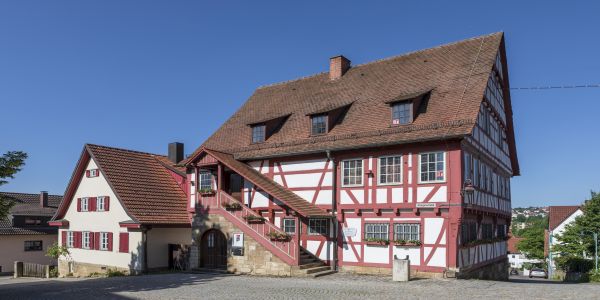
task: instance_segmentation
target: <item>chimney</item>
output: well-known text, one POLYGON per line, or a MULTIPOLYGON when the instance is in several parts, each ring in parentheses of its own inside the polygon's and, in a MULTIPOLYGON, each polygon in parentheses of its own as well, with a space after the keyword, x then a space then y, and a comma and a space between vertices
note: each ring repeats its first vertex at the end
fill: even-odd
POLYGON ((342 55, 340 55, 330 58, 330 69, 329 74, 330 80, 335 80, 341 78, 350 67, 351 63, 351 61, 346 58, 342 55))
POLYGON ((48 192, 46 191, 41 191, 40 194, 39 199, 41 208, 42 207, 48 207, 48 192))
POLYGON ((168 145, 168 156, 169 160, 175 164, 178 163, 184 159, 184 143, 174 142, 168 145))

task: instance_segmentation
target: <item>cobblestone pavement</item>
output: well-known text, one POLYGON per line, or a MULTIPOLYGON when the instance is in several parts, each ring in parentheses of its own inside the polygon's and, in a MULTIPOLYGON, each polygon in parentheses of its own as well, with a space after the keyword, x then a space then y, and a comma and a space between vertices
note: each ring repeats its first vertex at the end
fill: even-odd
POLYGON ((500 282, 477 280, 457 280, 425 279, 402 283, 391 282, 390 278, 382 277, 337 274, 319 278, 280 278, 211 274, 185 274, 170 273, 142 276, 84 279, 60 279, 46 280, 29 278, 25 279, 0 279, 0 299, 201 299, 360 299, 471 299, 475 298, 492 299, 600 299, 600 284, 565 284, 542 280, 514 279, 510 282, 500 282))

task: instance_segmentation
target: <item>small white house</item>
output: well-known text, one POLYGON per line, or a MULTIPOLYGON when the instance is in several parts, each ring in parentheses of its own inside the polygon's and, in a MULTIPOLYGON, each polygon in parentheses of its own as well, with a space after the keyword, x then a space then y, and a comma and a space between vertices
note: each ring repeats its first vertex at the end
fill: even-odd
POLYGON ((576 217, 583 215, 583 212, 579 206, 549 206, 549 217, 548 240, 548 248, 547 248, 549 264, 548 271, 549 269, 549 276, 552 276, 556 269, 554 258, 559 254, 552 252, 553 246, 559 244, 560 240, 556 237, 562 235, 567 225, 575 221, 576 217))
POLYGON ((59 258, 59 273, 63 276, 70 273, 76 276, 86 276, 94 272, 103 273, 109 269, 132 273, 137 273, 152 269, 172 268, 177 262, 178 255, 185 252, 185 245, 190 244, 191 234, 190 221, 186 207, 186 193, 185 171, 175 166, 177 159, 181 160, 183 155, 183 144, 177 144, 182 155, 173 155, 173 162, 164 156, 88 144, 84 148, 58 210, 50 224, 59 227, 59 243, 68 247, 70 256, 59 258))

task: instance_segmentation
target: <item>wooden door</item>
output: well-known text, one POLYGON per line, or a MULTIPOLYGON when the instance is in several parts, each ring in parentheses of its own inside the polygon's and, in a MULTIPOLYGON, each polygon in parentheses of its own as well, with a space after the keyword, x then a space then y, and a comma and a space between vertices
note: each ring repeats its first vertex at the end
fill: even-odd
POLYGON ((223 233, 216 229, 211 229, 204 234, 201 241, 201 267, 208 268, 217 269, 226 268, 227 264, 227 242, 225 237, 223 233))

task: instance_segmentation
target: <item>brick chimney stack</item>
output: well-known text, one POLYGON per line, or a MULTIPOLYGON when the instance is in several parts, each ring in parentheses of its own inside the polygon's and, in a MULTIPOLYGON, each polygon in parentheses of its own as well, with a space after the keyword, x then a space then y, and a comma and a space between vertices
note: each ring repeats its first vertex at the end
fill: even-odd
POLYGON ((48 192, 46 191, 41 191, 40 194, 40 199, 39 197, 40 202, 40 206, 43 207, 48 207, 48 192))
POLYGON ((352 62, 342 55, 339 55, 334 57, 330 58, 330 67, 329 76, 330 80, 335 80, 341 78, 350 67, 352 62))

